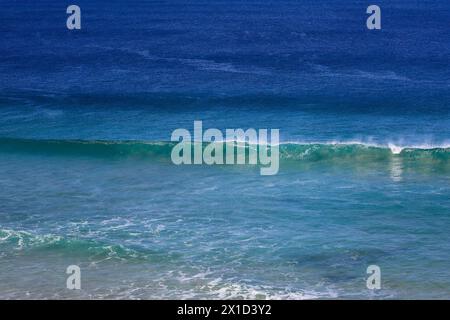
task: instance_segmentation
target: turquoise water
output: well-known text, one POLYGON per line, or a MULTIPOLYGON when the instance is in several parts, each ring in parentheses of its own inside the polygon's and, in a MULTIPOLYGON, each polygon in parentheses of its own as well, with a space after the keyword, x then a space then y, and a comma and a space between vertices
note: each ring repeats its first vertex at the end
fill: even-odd
POLYGON ((0 286, 3 298, 292 298, 448 298, 450 250, 449 245, 449 149, 418 150, 406 149, 395 155, 390 149, 356 145, 284 145, 280 147, 281 160, 279 175, 260 176, 256 166, 175 166, 170 162, 170 143, 50 141, 2 139, 0 143, 2 180, 0 242, 2 279, 0 286), (82 268, 82 291, 65 290, 65 268, 72 263, 82 268), (371 264, 380 265, 382 272, 382 290, 374 292, 365 288, 366 268, 371 264))
POLYGON ((186 1, 77 1, 82 11, 82 30, 67 31, 65 7, 55 0, 15 2, 0 9, 0 235, 0 298, 52 299, 57 298, 130 299, 205 298, 306 299, 349 298, 450 299, 450 28, 450 5, 448 1, 376 1, 382 10, 382 30, 370 31, 365 27, 367 1, 308 0, 186 1), (278 175, 261 176, 259 165, 174 165, 170 159, 172 131, 182 128, 192 131, 195 120, 203 121, 204 129, 280 129, 280 165, 278 175), (66 289, 66 269, 70 264, 81 267, 81 290, 66 289), (381 268, 381 291, 366 288, 367 266, 374 264, 381 268))

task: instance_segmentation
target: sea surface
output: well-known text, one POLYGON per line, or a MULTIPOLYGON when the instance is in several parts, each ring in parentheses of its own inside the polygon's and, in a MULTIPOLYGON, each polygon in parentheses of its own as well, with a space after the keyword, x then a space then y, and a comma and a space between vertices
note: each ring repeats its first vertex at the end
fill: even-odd
POLYGON ((217 1, 76 1, 82 13, 81 30, 66 29, 66 4, 59 1, 0 1, 0 299, 28 299, 219 299, 450 299, 450 2, 446 1, 309 1, 217 1), (277 175, 261 177, 258 165, 173 165, 170 155, 174 142, 170 142, 172 131, 181 127, 192 131, 195 120, 203 121, 203 128, 280 129, 280 167, 277 175), (382 30, 366 29, 367 5, 378 4, 382 11, 382 30), (81 290, 66 289, 66 269, 70 264, 81 267, 81 290), (381 290, 369 290, 366 285, 368 265, 378 265, 381 270, 381 290))

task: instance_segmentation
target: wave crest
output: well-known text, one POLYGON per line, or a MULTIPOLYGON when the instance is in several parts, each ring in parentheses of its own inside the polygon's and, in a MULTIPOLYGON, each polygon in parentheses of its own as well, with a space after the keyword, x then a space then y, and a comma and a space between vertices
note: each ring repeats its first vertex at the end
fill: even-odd
MULTIPOLYGON (((171 151, 176 142, 158 141, 151 142, 141 141, 73 140, 45 140, 0 138, 0 153, 31 153, 60 156, 80 156, 106 158, 130 158, 163 159, 170 161, 171 151)), ((281 160, 310 161, 341 159, 355 159, 369 161, 387 160, 396 157, 412 160, 434 160, 447 162, 450 158, 450 145, 432 146, 400 146, 392 144, 384 145, 367 144, 356 142, 305 143, 291 142, 286 142, 279 145, 281 160)), ((255 145, 246 144, 245 148, 254 148, 255 145)))

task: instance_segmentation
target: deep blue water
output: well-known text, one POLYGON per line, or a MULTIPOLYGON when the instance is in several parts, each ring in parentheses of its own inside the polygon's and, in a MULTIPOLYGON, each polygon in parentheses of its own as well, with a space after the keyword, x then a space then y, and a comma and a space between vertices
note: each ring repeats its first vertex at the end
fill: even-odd
POLYGON ((0 263, 0 298, 387 298, 450 298, 450 159, 450 4, 445 1, 376 1, 382 11, 382 30, 366 30, 367 1, 95 1, 76 1, 82 12, 82 30, 70 31, 66 29, 66 3, 56 1, 0 1, 0 263), (205 128, 279 128, 282 145, 279 174, 262 177, 255 166, 174 166, 170 160, 170 136, 176 128, 192 129, 194 120, 202 120, 205 128), (82 270, 82 291, 68 291, 65 286, 67 265, 78 264, 82 270), (366 289, 366 267, 374 263, 382 269, 382 290, 373 291, 366 289))

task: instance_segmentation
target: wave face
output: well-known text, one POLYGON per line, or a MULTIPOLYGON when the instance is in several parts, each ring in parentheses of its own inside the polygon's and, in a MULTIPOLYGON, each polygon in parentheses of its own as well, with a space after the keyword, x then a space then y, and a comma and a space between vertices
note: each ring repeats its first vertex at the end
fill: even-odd
MULTIPOLYGON (((298 143, 288 142, 279 144, 281 160, 311 161, 334 160, 332 159, 367 161, 374 162, 388 160, 394 157, 415 161, 426 161, 430 160, 446 162, 450 160, 450 146, 445 145, 439 146, 419 146, 373 145, 354 142, 328 143, 298 143)), ((94 141, 78 140, 45 140, 0 138, 0 152, 41 154, 61 156, 83 156, 105 158, 130 158, 134 157, 150 159, 163 158, 170 158, 172 148, 178 143, 162 141, 155 142, 133 141, 114 141, 98 140, 94 141)), ((248 144, 244 144, 247 151, 256 146, 248 144)), ((225 142, 230 145, 236 142, 225 142)), ((204 143, 203 148, 208 144, 204 143)))
POLYGON ((121 158, 137 156, 148 158, 170 156, 171 149, 176 144, 168 142, 151 142, 119 141, 95 141, 73 140, 44 140, 22 139, 6 139, 0 139, 1 152, 21 152, 36 154, 41 154, 67 156, 85 156, 105 158, 121 158))

